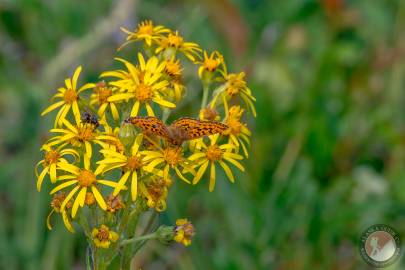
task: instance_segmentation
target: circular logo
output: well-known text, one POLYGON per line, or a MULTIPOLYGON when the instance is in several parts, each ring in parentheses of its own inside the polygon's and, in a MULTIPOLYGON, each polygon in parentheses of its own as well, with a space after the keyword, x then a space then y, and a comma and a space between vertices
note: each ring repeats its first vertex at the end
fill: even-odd
POLYGON ((370 265, 374 267, 380 268, 388 266, 392 264, 400 257, 401 253, 401 246, 399 234, 391 227, 387 225, 383 224, 378 224, 371 226, 362 233, 360 240, 360 254, 365 261, 370 265))

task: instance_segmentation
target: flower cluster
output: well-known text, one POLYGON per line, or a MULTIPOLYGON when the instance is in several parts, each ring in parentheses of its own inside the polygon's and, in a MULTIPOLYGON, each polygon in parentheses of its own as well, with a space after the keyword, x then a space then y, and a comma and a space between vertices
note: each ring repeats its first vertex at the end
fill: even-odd
MULTIPOLYGON (((76 223, 82 226, 94 249, 98 248, 119 250, 125 243, 135 244, 133 225, 141 214, 145 214, 148 210, 160 212, 165 210, 167 205, 166 198, 170 189, 177 180, 194 185, 207 177, 209 190, 213 192, 219 168, 233 184, 237 171, 245 171, 241 161, 248 156, 251 133, 243 119, 246 111, 256 117, 253 96, 245 81, 245 73, 228 73, 224 57, 217 51, 210 53, 201 49, 198 44, 186 41, 179 33, 145 20, 133 31, 121 28, 127 35, 126 41, 118 50, 124 49, 130 42, 144 45, 139 49, 135 63, 121 58, 115 58, 123 68, 100 73, 100 81, 82 84, 80 77, 82 70, 80 65, 52 98, 53 104, 43 111, 42 116, 57 110, 54 125, 50 130, 50 137, 41 148, 45 157, 36 164, 37 186, 38 192, 45 184, 52 196, 51 211, 47 221, 48 228, 52 228, 51 213, 60 214, 68 230, 73 232, 76 223), (200 111, 195 112, 195 118, 180 118, 167 126, 166 122, 187 92, 187 87, 184 83, 184 66, 196 65, 195 78, 201 80, 202 98, 200 111)), ((170 239, 189 246, 195 229, 186 219, 179 219, 170 239)))

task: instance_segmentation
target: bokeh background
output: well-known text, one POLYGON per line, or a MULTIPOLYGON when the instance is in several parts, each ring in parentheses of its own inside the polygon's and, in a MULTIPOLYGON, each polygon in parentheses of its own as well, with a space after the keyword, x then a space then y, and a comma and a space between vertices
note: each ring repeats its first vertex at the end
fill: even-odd
MULTIPOLYGON (((39 148, 51 123, 51 117, 41 118, 40 113, 49 101, 51 94, 80 63, 84 66, 86 80, 96 80, 100 71, 112 68, 115 50, 125 37, 119 30, 120 25, 132 30, 141 19, 150 19, 178 30, 189 40, 199 42, 204 49, 222 51, 232 71, 246 70, 248 82, 257 98, 258 117, 248 123, 253 132, 252 155, 246 163, 247 173, 238 175, 236 183, 232 185, 224 177, 218 180, 215 192, 209 193, 206 184, 191 186, 179 183, 171 191, 167 211, 160 215, 160 221, 170 223, 178 217, 187 217, 195 223, 197 233, 192 246, 188 248, 175 244, 168 247, 150 241, 137 258, 138 267, 149 269, 369 269, 358 254, 358 239, 363 230, 376 222, 392 225, 405 238, 405 0, 209 0, 205 1, 119 0, 0 0, 0 269, 84 269, 85 240, 80 233, 69 234, 60 223, 51 232, 46 229, 45 220, 49 209, 47 192, 36 193, 33 166, 40 157, 39 148)), ((190 115, 193 101, 189 98, 181 113, 190 115)), ((201 96, 201 88, 192 86, 189 92, 201 96)), ((392 269, 405 269, 402 258, 392 269)), ((121 53, 129 58, 135 55, 130 49, 121 53)))

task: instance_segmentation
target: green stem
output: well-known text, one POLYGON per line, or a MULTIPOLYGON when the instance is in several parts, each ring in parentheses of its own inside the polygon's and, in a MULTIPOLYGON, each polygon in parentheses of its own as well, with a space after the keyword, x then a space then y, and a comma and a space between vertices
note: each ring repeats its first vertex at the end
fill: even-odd
POLYGON ((209 84, 207 83, 203 83, 203 96, 201 105, 201 109, 203 109, 207 106, 209 91, 209 84))
POLYGON ((156 232, 149 234, 138 237, 136 237, 129 239, 123 240, 121 243, 122 246, 134 243, 136 242, 148 240, 155 239, 158 237, 156 233, 156 232))

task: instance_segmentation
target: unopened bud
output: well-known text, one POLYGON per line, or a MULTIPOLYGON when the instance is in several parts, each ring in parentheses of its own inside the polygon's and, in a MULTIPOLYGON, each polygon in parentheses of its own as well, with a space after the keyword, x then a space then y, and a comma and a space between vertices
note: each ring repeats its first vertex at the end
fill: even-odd
POLYGON ((174 231, 174 227, 172 226, 161 225, 157 230, 156 233, 159 241, 164 244, 168 244, 169 243, 173 240, 175 232, 174 231))
POLYGON ((127 146, 131 145, 132 144, 134 140, 136 135, 134 127, 132 124, 124 122, 121 126, 119 133, 119 138, 122 143, 127 146))

